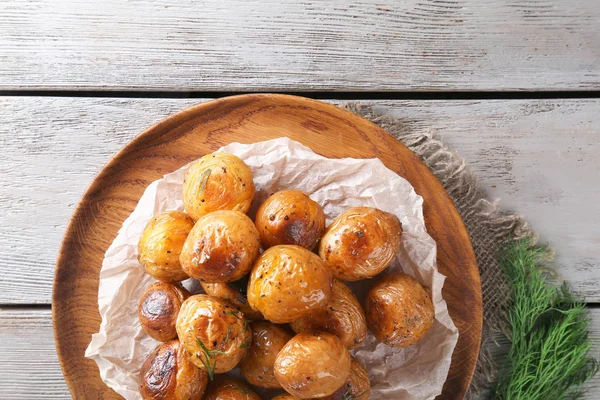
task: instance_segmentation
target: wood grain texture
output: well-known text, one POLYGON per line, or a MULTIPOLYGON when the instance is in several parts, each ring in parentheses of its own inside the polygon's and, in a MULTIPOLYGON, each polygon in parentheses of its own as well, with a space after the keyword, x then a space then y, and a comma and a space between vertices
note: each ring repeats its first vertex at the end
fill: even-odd
MULTIPOLYGON (((50 310, 17 310, 0 308, 0 367, 0 398, 5 399, 23 400, 38 399, 71 399, 66 385, 55 353, 50 310), (22 371, 28 371, 25 376, 22 371)), ((594 349, 594 355, 600 359, 600 309, 591 309, 591 336, 595 344, 594 349)), ((598 375, 586 385, 587 393, 583 400, 597 400, 600 389, 600 375, 598 375)), ((505 341, 500 342, 505 350, 505 341)), ((486 400, 483 396, 479 400, 486 400)), ((502 349, 497 353, 502 354, 502 349)))
POLYGON ((78 205, 66 231, 57 263, 52 305, 58 356, 71 392, 75 398, 114 397, 114 393, 101 382, 95 363, 83 356, 91 335, 97 331, 100 323, 97 313, 98 276, 104 254, 123 222, 133 210, 146 187, 153 181, 195 159, 231 142, 249 143, 285 136, 305 144, 318 154, 333 158, 379 158, 386 166, 407 179, 424 199, 423 211, 427 230, 437 244, 437 264, 439 271, 447 277, 443 290, 449 313, 460 333, 441 399, 454 399, 462 397, 468 388, 479 351, 482 322, 481 289, 478 270, 468 234, 458 213, 441 185, 425 165, 409 150, 381 129, 356 115, 325 103, 298 97, 278 95, 246 95, 221 99, 189 108, 160 122, 131 142, 112 158, 95 179, 78 205))
POLYGON ((0 398, 15 400, 46 399, 65 399, 70 398, 68 389, 65 383, 56 354, 52 330, 51 310, 29 309, 8 309, 0 307, 0 398))
MULTIPOLYGON (((432 131, 465 157, 492 198, 500 197, 502 207, 525 215, 532 225, 557 251, 556 270, 591 302, 600 302, 600 238, 596 223, 600 218, 600 195, 596 177, 600 167, 597 155, 600 151, 600 100, 570 100, 480 101, 375 101, 380 111, 395 114, 416 131, 432 131)), ((122 99, 9 97, 0 99, 0 239, 4 245, 0 247, 0 303, 50 303, 54 264, 66 224, 84 190, 109 158, 139 133, 162 118, 203 99, 122 99)))
POLYGON ((0 89, 86 89, 210 91, 341 90, 347 91, 464 90, 597 90, 600 86, 600 9, 593 0, 531 0, 527 1, 493 0, 405 0, 315 1, 275 0, 253 1, 139 0, 126 2, 118 0, 15 0, 0 2, 0 89))

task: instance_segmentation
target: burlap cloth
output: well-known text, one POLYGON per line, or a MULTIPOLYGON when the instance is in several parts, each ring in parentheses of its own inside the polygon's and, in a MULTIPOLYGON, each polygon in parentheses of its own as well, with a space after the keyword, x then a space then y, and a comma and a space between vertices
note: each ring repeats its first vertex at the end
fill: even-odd
POLYGON ((427 131, 417 131, 408 128, 402 120, 378 113, 369 105, 353 103, 344 105, 345 108, 373 122, 391 134, 421 158, 442 184, 452 199, 464 222, 469 233, 476 256, 481 276, 484 315, 481 350, 473 380, 467 396, 469 398, 488 388, 495 380, 500 366, 492 352, 496 345, 495 340, 500 334, 509 335, 510 327, 507 317, 507 309, 511 301, 511 289, 497 261, 497 256, 501 248, 510 241, 534 236, 520 216, 502 212, 497 208, 497 203, 488 201, 485 194, 478 186, 476 179, 467 167, 465 161, 427 131))

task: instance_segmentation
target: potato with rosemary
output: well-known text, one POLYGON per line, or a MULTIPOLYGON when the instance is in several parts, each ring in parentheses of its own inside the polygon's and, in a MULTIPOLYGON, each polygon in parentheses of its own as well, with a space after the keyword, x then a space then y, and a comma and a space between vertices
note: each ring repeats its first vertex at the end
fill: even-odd
POLYGON ((138 307, 138 315, 142 328, 153 338, 159 341, 165 342, 169 340, 177 338, 176 325, 176 321, 182 304, 191 294, 179 284, 175 284, 160 282, 155 282, 146 289, 142 295, 138 307))
POLYGON ((435 314, 433 303, 428 293, 414 278, 409 275, 401 273, 384 277, 374 284, 366 296, 365 309, 369 328, 376 338, 383 343, 392 347, 406 347, 417 343, 433 325, 435 314))
POLYGON ((140 370, 140 394, 144 400, 202 400, 208 381, 208 374, 203 370, 196 367, 190 360, 190 356, 176 339, 160 345, 148 355, 140 370))
POLYGON ((268 320, 275 323, 287 323, 303 317, 325 306, 330 299, 333 280, 331 273, 323 261, 319 257, 303 247, 290 245, 273 246, 260 255, 251 272, 248 290, 248 300, 251 307, 260 312, 268 320))
POLYGON ((325 307, 315 311, 289 324, 296 333, 302 332, 323 331, 331 333, 337 336, 349 350, 361 345, 367 337, 367 326, 365 314, 359 302, 350 289, 341 281, 334 279, 331 298, 325 307))
POLYGON ((183 184, 183 201, 186 212, 195 220, 211 212, 219 210, 233 210, 245 213, 250 208, 255 192, 251 169, 239 158, 231 154, 223 153, 211 153, 195 161, 186 173, 183 184))
POLYGON ((211 378, 216 374, 226 372, 236 367, 239 362, 245 355, 251 343, 252 337, 251 329, 242 312, 236 309, 224 300, 201 294, 189 297, 183 304, 179 313, 176 326, 178 336, 182 344, 191 356, 191 360, 200 368, 205 369, 211 378))
POLYGON ((246 356, 239 365, 242 376, 251 384, 259 387, 276 389, 281 387, 274 375, 274 365, 276 357, 279 352, 293 336, 291 333, 281 326, 275 325, 267 321, 257 321, 250 324, 253 335, 252 343, 246 356))
POLYGON ((138 260, 144 267, 148 274, 159 280, 166 282, 177 282, 187 279, 188 275, 182 270, 179 260, 180 253, 188 235, 194 226, 193 220, 186 214, 180 211, 167 211, 157 214, 151 218, 145 227, 140 238, 138 245, 138 260))
POLYGON ((378 209, 369 207, 356 207, 348 210, 336 218, 326 231, 321 240, 319 247, 319 255, 328 262, 335 277, 345 281, 354 281, 371 278, 383 271, 394 259, 400 247, 401 241, 402 226, 396 216, 378 209))
POLYGON ((274 366, 275 378, 287 392, 301 399, 307 399, 324 397, 332 394, 345 383, 350 371, 351 359, 348 351, 340 340, 330 333, 320 332, 316 333, 300 333, 290 340, 278 354, 274 366))
POLYGON ((218 283, 199 282, 205 293, 211 296, 223 299, 227 301, 244 313, 247 320, 260 320, 264 319, 261 313, 253 310, 248 303, 247 297, 248 277, 246 276, 243 278, 233 282, 216 282, 218 283))
POLYGON ((244 381, 230 377, 221 375, 216 377, 209 385, 203 400, 261 400, 261 397, 256 394, 244 381))
POLYGON ((229 282, 238 280, 249 273, 255 260, 259 256, 260 244, 259 236, 254 224, 250 218, 241 212, 228 210, 222 210, 213 212, 202 217, 198 220, 188 236, 183 246, 179 260, 184 271, 191 277, 206 282, 229 282))
POLYGON ((278 245, 297 245, 312 250, 320 238, 325 228, 325 216, 322 207, 303 192, 296 190, 283 190, 273 194, 261 204, 257 211, 255 221, 258 230, 263 244, 266 248, 278 245))
POLYGON ((346 381, 345 384, 331 395, 322 399, 324 400, 368 400, 370 393, 370 379, 366 370, 360 362, 353 358, 351 358, 350 372, 346 381))

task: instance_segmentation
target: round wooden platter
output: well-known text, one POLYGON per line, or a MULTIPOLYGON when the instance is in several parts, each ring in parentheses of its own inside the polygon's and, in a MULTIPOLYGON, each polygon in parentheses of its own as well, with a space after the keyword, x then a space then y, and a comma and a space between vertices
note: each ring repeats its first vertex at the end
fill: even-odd
POLYGON ((424 215, 428 231, 437 243, 437 261, 440 272, 447 276, 443 292, 450 314, 460 333, 443 393, 439 398, 448 399, 462 398, 470 383, 479 351, 482 327, 482 303, 480 279, 475 257, 467 231, 454 205, 439 182, 417 156, 381 128, 358 116, 328 104, 300 97, 281 95, 257 94, 229 97, 201 104, 182 111, 164 120, 141 134, 114 156, 96 177, 78 205, 67 229, 58 258, 53 293, 53 322, 58 355, 66 381, 75 399, 120 398, 101 381, 97 365, 84 357, 85 350, 100 324, 97 301, 98 279, 104 254, 124 221, 133 210, 146 187, 153 181, 204 155, 232 142, 251 143, 285 136, 309 146, 315 152, 330 158, 379 158, 386 166, 407 179, 424 199, 424 215))

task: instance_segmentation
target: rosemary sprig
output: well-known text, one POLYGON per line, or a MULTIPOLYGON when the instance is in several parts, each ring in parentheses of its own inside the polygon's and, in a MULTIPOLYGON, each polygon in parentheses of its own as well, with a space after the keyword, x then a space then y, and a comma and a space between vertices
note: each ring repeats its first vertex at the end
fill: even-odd
POLYGON ((355 396, 351 394, 351 389, 348 389, 343 396, 343 399, 341 400, 354 400, 358 399, 366 393, 366 390, 359 394, 355 396))
POLYGON ((236 312, 232 311, 226 311, 225 314, 231 315, 235 317, 240 320, 242 320, 244 321, 244 325, 243 332, 244 333, 248 330, 249 326, 247 319, 241 317, 238 315, 242 312, 240 311, 236 312))
POLYGON ((228 387, 235 389, 239 391, 243 394, 248 394, 250 393, 249 389, 245 388, 235 385, 231 385, 228 387))
POLYGON ((491 395, 493 400, 543 400, 548 399, 565 400, 579 399, 583 394, 581 386, 598 372, 598 362, 590 354, 591 343, 588 336, 589 317, 584 304, 565 284, 558 288, 548 285, 543 274, 537 266, 545 249, 531 246, 527 240, 521 240, 508 246, 500 260, 513 290, 513 304, 508 314, 512 328, 511 346, 505 370, 491 395))
POLYGON ((239 348, 246 348, 246 349, 250 348, 250 346, 251 336, 248 336, 245 340, 243 344, 239 346, 241 347, 239 348))

